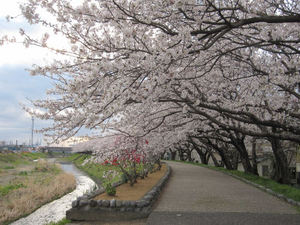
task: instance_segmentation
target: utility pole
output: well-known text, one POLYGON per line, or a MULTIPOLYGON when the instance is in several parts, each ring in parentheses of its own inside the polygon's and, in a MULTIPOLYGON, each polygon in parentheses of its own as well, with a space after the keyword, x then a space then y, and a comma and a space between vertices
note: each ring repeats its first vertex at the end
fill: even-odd
POLYGON ((33 144, 33 140, 34 126, 34 118, 32 115, 32 123, 31 136, 31 147, 33 148, 34 147, 33 144))

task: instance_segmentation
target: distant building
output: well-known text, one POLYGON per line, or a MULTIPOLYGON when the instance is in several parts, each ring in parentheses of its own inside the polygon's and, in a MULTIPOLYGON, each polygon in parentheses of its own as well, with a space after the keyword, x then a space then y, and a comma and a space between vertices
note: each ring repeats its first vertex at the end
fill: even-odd
POLYGON ((55 153, 70 154, 72 152, 72 148, 70 147, 56 147, 46 146, 42 146, 38 148, 38 151, 45 153, 55 153))
POLYGON ((57 144, 52 144, 48 147, 72 147, 79 143, 89 141, 91 138, 87 136, 79 136, 77 137, 72 137, 68 139, 57 144))
POLYGON ((90 140, 90 137, 84 136, 81 136, 77 137, 72 137, 68 139, 57 144, 52 144, 48 146, 40 146, 38 147, 38 151, 44 152, 47 153, 55 153, 70 154, 72 151, 72 147, 79 143, 84 142, 90 140))

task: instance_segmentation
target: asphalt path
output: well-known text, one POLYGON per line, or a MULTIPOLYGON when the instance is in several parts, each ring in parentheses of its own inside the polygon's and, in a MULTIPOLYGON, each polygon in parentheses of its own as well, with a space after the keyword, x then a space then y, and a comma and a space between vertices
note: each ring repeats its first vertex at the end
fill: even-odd
POLYGON ((147 225, 197 225, 300 225, 300 219, 299 215, 291 214, 277 214, 255 213, 224 213, 220 212, 216 213, 187 212, 186 212, 155 212, 148 218, 147 225))
POLYGON ((286 224, 293 225, 300 225, 300 216, 295 208, 289 204, 275 197, 241 181, 222 173, 202 167, 183 163, 167 162, 172 168, 172 174, 159 199, 152 213, 147 220, 147 225, 192 225, 196 224, 211 225, 233 225, 237 224, 250 225, 282 225, 286 224))

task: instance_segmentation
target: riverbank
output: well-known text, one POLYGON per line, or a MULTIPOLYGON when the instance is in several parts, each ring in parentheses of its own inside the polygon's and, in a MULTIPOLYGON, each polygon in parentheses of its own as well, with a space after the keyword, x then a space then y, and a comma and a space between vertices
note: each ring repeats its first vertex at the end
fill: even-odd
POLYGON ((66 215, 66 211, 72 207, 72 201, 76 200, 76 199, 84 194, 93 190, 97 187, 94 181, 85 175, 80 171, 72 164, 63 164, 62 169, 73 174, 76 179, 76 189, 70 193, 64 196, 63 197, 43 206, 30 215, 15 222, 11 225, 25 225, 29 224, 40 225, 48 224, 52 222, 57 222, 63 219, 66 215))
MULTIPOLYGON (((102 165, 98 163, 91 162, 87 162, 91 157, 91 155, 85 154, 76 153, 64 158, 60 158, 60 163, 64 164, 65 163, 72 163, 81 171, 86 174, 92 179, 93 179, 96 184, 100 187, 105 180, 103 177, 104 174, 111 170, 116 170, 114 171, 120 172, 120 169, 116 166, 110 165, 112 166, 106 165, 102 165)), ((120 181, 122 178, 120 174, 111 179, 111 182, 114 183, 120 181)))
POLYGON ((58 165, 56 158, 48 158, 47 154, 37 153, 1 153, 0 160, 0 224, 7 224, 12 221, 17 220, 11 224, 24 225, 31 224, 38 225, 47 224, 59 221, 64 218, 67 210, 71 208, 72 202, 78 197, 88 192, 93 191, 96 187, 95 182, 82 172, 77 169, 74 165, 65 163, 58 165), (71 188, 64 188, 70 183, 72 184, 71 188))
POLYGON ((63 172, 63 170, 58 166, 52 163, 48 163, 45 159, 46 155, 38 153, 1 153, 0 158, 0 166, 1 170, 0 177, 0 224, 8 224, 8 223, 31 213, 41 206, 58 198, 75 189, 76 183, 74 176, 63 172))

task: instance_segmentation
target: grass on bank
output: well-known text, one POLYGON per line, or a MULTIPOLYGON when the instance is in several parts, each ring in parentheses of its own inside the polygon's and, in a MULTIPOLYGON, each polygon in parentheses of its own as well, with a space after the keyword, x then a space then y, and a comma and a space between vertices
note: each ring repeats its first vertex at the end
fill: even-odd
POLYGON ((0 185, 0 197, 2 197, 6 195, 10 192, 17 189, 24 187, 25 187, 25 185, 21 183, 17 184, 12 184, 6 185, 4 186, 0 185))
POLYGON ((110 165, 103 165, 99 163, 90 162, 86 162, 87 159, 88 161, 91 157, 91 155, 75 153, 65 158, 68 161, 73 162, 76 166, 76 167, 85 172, 92 178, 99 181, 104 182, 103 176, 107 171, 114 170, 120 173, 119 174, 119 175, 115 177, 111 180, 111 184, 112 183, 116 182, 122 179, 121 175, 120 170, 121 169, 116 166, 110 165))
POLYGON ((33 160, 37 158, 30 153, 25 155, 21 154, 12 155, 10 152, 7 156, 3 155, 5 163, 8 161, 14 165, 16 160, 18 165, 15 172, 0 175, 4 179, 8 176, 14 177, 7 183, 0 185, 0 224, 6 224, 19 218, 28 215, 43 205, 53 200, 58 198, 71 191, 76 187, 76 183, 75 179, 72 175, 64 173, 57 165, 48 163, 44 160, 39 160, 39 162, 33 162, 33 160), (29 164, 31 169, 28 171, 17 171, 24 165, 28 165, 29 164), (25 164, 19 164, 22 160, 25 164))
POLYGON ((180 162, 190 164, 212 169, 217 171, 221 171, 230 174, 232 174, 250 181, 254 183, 258 184, 270 189, 275 192, 283 195, 286 197, 300 202, 300 189, 290 186, 291 185, 280 184, 273 180, 267 178, 254 175, 245 173, 241 171, 233 170, 229 170, 225 169, 225 168, 212 166, 198 163, 181 161, 176 160, 176 162, 180 162))
POLYGON ((57 222, 52 222, 46 225, 64 225, 72 222, 70 221, 72 220, 69 220, 65 218, 57 222))
POLYGON ((10 153, 0 153, 0 169, 13 169, 18 166, 21 165, 27 165, 31 163, 34 160, 41 158, 46 158, 47 156, 47 154, 43 153, 34 153, 26 152, 16 153, 12 152, 10 153))

